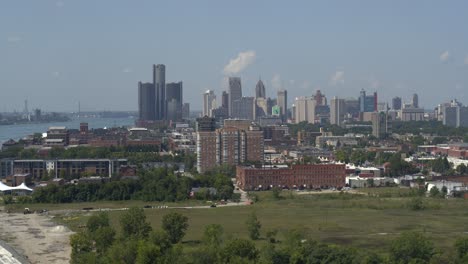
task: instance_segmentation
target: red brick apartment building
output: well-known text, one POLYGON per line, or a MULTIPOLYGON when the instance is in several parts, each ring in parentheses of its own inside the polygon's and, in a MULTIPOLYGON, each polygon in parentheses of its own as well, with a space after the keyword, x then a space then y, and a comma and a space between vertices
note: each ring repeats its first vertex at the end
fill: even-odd
POLYGON ((271 185, 274 186, 282 186, 290 188, 294 186, 305 186, 309 188, 332 187, 343 187, 345 184, 345 164, 309 164, 305 165, 293 165, 287 168, 272 168, 268 167, 260 168, 237 166, 236 177, 239 187, 244 190, 252 190, 256 188, 266 188, 271 185))

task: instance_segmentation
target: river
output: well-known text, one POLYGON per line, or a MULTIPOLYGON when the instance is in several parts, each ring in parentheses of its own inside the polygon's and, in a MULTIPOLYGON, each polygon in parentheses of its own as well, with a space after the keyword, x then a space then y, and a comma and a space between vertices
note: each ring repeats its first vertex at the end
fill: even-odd
POLYGON ((87 122, 90 128, 118 127, 125 126, 134 126, 135 120, 134 118, 129 117, 127 118, 77 118, 70 121, 64 122, 38 123, 23 124, 7 125, 0 125, 0 145, 11 138, 12 139, 17 140, 29 135, 36 133, 42 133, 47 132, 48 128, 54 126, 64 126, 70 129, 79 129, 80 122, 87 122))

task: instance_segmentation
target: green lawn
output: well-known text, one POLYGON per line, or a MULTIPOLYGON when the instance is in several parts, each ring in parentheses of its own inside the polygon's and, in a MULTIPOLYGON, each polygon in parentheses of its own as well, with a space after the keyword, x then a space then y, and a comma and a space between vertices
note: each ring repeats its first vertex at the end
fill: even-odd
MULTIPOLYGON (((394 238, 401 232, 411 230, 417 230, 425 233, 432 238, 438 248, 444 251, 451 250, 455 239, 468 231, 468 201, 460 199, 440 199, 424 198, 426 209, 421 211, 412 211, 407 207, 412 198, 406 197, 396 197, 384 198, 355 194, 327 194, 297 195, 293 192, 282 192, 282 200, 273 200, 271 193, 267 192, 256 193, 261 201, 250 206, 222 207, 203 209, 151 209, 145 210, 148 220, 155 229, 159 228, 163 216, 170 211, 176 211, 188 216, 190 226, 184 241, 189 245, 196 246, 196 242, 200 240, 205 226, 214 223, 221 224, 227 237, 248 237, 245 225, 246 217, 254 211, 262 224, 262 236, 270 229, 279 229, 278 238, 282 239, 286 231, 293 229, 298 229, 311 238, 325 242, 357 247, 361 247, 379 252, 387 251, 390 240, 394 238)), ((65 215, 60 220, 74 228, 85 223, 87 217, 82 214, 75 216, 65 215)), ((121 211, 114 211, 110 213, 112 224, 118 229, 118 221, 121 211)), ((398 193, 402 189, 395 188, 385 191, 398 193)), ((263 239, 256 244, 266 243, 263 239)))

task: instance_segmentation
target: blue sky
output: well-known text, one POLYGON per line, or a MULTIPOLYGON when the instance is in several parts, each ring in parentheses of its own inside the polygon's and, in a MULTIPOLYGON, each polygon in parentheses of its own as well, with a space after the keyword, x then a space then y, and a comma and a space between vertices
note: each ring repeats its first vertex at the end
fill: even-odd
POLYGON ((166 64, 166 81, 184 81, 184 99, 192 104, 192 109, 201 109, 201 92, 211 88, 219 95, 224 88, 226 75, 241 75, 244 95, 253 95, 255 84, 260 75, 265 83, 268 95, 274 96, 278 88, 288 89, 290 102, 297 96, 310 95, 320 88, 330 100, 333 96, 357 97, 362 87, 369 92, 377 91, 382 102, 390 102, 392 97, 400 96, 408 102, 412 93, 418 92, 421 106, 429 108, 455 97, 464 104, 468 104, 468 2, 464 1, 311 1, 221 1, 217 0, 177 1, 82 0, 36 1, 9 0, 0 2, 0 111, 22 110, 24 100, 28 99, 31 108, 38 107, 48 111, 75 111, 79 100, 83 110, 137 110, 137 81, 152 81, 152 64, 166 64), (239 55, 242 59, 232 62, 227 73, 224 68, 239 55))

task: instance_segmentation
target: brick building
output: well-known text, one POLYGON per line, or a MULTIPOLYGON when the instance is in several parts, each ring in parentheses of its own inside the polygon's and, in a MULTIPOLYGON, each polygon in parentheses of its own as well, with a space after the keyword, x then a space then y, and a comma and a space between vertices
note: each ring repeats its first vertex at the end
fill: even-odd
POLYGON ((244 190, 252 190, 258 188, 267 188, 270 186, 290 187, 299 186, 303 186, 309 188, 336 187, 343 187, 345 184, 345 179, 346 177, 344 164, 308 164, 304 165, 293 165, 287 168, 275 168, 265 167, 261 168, 237 166, 236 176, 237 182, 240 188, 244 190))
POLYGON ((263 162, 264 141, 263 132, 256 127, 252 126, 248 130, 244 130, 234 127, 227 127, 213 131, 203 131, 197 133, 197 168, 198 172, 203 173, 213 168, 217 165, 225 164, 232 165, 236 165, 248 162, 263 162))

